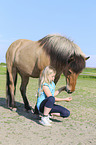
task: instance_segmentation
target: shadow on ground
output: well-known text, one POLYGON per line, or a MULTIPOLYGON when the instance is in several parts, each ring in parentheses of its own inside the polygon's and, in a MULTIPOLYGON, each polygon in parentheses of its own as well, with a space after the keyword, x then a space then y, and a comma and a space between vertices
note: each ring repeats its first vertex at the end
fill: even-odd
MULTIPOLYGON (((41 124, 39 122, 40 118, 39 115, 34 114, 33 110, 35 109, 33 107, 32 110, 28 111, 27 112, 24 108, 24 104, 19 102, 15 102, 17 107, 16 109, 15 107, 15 113, 16 111, 18 115, 23 116, 26 118, 31 120, 37 123, 37 124, 41 124)), ((14 109, 12 110, 7 107, 6 99, 4 98, 0 98, 0 107, 2 107, 9 110, 14 111, 14 109)), ((54 122, 62 122, 60 120, 54 119, 52 118, 51 120, 54 122)))

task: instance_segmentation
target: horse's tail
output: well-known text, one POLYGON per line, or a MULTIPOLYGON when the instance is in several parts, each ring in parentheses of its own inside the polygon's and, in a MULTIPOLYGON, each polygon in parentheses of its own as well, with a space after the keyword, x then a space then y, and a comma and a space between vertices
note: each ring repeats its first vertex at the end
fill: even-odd
POLYGON ((15 95, 16 90, 17 78, 17 72, 16 69, 13 75, 11 73, 12 78, 10 80, 10 73, 9 75, 10 71, 9 73, 8 69, 7 67, 6 78, 6 95, 8 108, 13 107, 11 108, 15 107, 14 97, 15 95), (14 79, 13 81, 13 77, 14 75, 14 79), (13 86, 15 87, 12 87, 13 86))
POLYGON ((8 70, 8 69, 7 67, 6 74, 6 96, 8 108, 13 107, 11 106, 12 100, 12 95, 11 97, 10 86, 9 88, 10 84, 10 78, 8 70))
POLYGON ((6 53, 6 61, 7 67, 6 71, 7 69, 6 76, 6 93, 7 103, 9 108, 14 108, 15 106, 15 101, 14 96, 16 89, 17 75, 17 70, 15 66, 14 67, 15 59, 16 51, 18 47, 19 47, 21 43, 19 39, 18 41, 13 42, 9 47, 6 53), (18 44, 17 46, 16 48, 16 44, 18 44))
POLYGON ((14 82, 14 96, 16 92, 16 88, 17 80, 17 70, 16 72, 14 82))

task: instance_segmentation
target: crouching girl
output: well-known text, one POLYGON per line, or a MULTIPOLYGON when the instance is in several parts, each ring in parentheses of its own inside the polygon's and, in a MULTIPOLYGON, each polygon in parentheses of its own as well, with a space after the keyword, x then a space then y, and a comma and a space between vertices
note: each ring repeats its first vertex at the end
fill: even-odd
POLYGON ((71 97, 65 98, 57 98, 56 95, 57 95, 61 92, 65 90, 65 87, 62 87, 56 91, 55 90, 55 85, 54 81, 56 73, 55 69, 53 67, 49 66, 47 66, 42 72, 42 73, 39 79, 39 86, 37 98, 37 103, 36 103, 38 111, 42 113, 43 113, 43 117, 41 117, 40 123, 45 126, 51 126, 51 121, 49 116, 51 115, 55 115, 60 116, 64 118, 64 117, 68 117, 70 115, 70 111, 62 106, 55 104, 55 102, 60 101, 68 101, 68 102, 72 100, 72 98, 71 97))

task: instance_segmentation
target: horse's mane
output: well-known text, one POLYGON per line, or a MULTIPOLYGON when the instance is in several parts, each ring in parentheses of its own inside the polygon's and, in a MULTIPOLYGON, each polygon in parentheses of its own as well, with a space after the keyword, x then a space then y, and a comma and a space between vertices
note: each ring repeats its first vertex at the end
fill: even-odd
POLYGON ((80 46, 78 46, 72 41, 67 38, 60 35, 55 34, 53 35, 48 35, 38 41, 43 48, 46 52, 49 56, 50 54, 51 60, 51 61, 55 63, 58 67, 59 64, 59 66, 61 65, 62 67, 62 63, 64 65, 65 63, 65 66, 68 60, 71 56, 78 56, 80 60, 81 57, 83 60, 85 55, 84 54, 79 47, 80 46))

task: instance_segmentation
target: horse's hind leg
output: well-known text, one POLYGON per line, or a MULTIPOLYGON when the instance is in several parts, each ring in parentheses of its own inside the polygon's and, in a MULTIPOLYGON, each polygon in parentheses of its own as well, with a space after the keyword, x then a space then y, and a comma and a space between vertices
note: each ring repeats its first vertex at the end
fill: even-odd
POLYGON ((25 107, 25 109, 28 110, 26 111, 31 110, 31 106, 30 108, 26 95, 26 88, 29 81, 29 77, 21 75, 21 85, 20 89, 23 99, 25 107))

